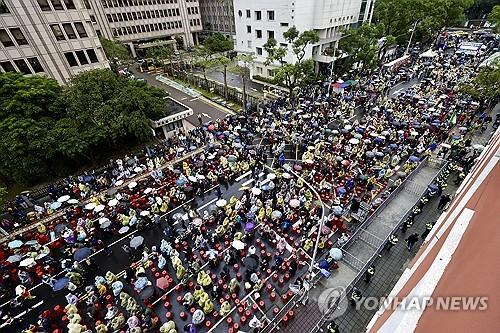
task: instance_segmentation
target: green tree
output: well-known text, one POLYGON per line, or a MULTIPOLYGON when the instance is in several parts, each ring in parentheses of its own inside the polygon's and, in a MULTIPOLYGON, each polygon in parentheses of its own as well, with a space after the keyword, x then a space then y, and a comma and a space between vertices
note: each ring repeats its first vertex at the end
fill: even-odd
POLYGON ((0 212, 3 211, 5 202, 7 197, 8 193, 7 189, 4 187, 0 187, 0 212))
POLYGON ((314 30, 299 32, 294 26, 282 34, 291 47, 294 60, 292 63, 286 63, 285 58, 288 50, 282 46, 278 46, 277 41, 273 38, 269 39, 264 46, 264 48, 268 54, 266 66, 277 62, 279 65, 275 72, 275 81, 284 87, 288 88, 290 97, 293 97, 295 88, 305 86, 313 82, 317 79, 314 70, 314 62, 310 59, 305 61, 305 51, 308 46, 319 41, 319 34, 314 30))
POLYGON ((500 33, 500 5, 497 5, 493 7, 491 11, 488 15, 488 20, 492 25, 495 32, 500 33))
POLYGON ((480 101, 481 106, 500 97, 500 61, 496 61, 496 62, 487 66, 481 68, 478 73, 470 83, 463 84, 460 88, 461 92, 469 95, 476 100, 480 101))
POLYGON ((212 67, 213 67, 214 63, 211 56, 212 56, 211 52, 204 47, 197 47, 195 50, 195 57, 194 62, 195 66, 196 66, 202 69, 203 74, 205 83, 205 87, 208 87, 208 85, 207 70, 212 67))
POLYGON ((233 43, 231 39, 227 38, 223 35, 220 33, 215 33, 205 39, 203 43, 203 45, 208 51, 209 52, 213 54, 216 53, 221 53, 233 50, 233 43))
POLYGON ((173 58, 175 54, 175 52, 174 48, 170 45, 162 45, 160 46, 156 46, 148 49, 146 53, 147 57, 155 59, 157 62, 161 62, 162 63, 164 68, 164 72, 166 72, 165 63, 166 59, 168 62, 170 68, 170 72, 172 75, 173 71, 173 58))
POLYGON ((344 36, 339 43, 339 49, 349 56, 344 60, 345 69, 347 70, 351 68, 354 64, 358 65, 358 72, 361 76, 364 72, 364 71, 376 68, 385 55, 386 49, 395 43, 395 38, 392 36, 385 36, 385 40, 381 43, 379 42, 384 35, 384 28, 383 24, 374 25, 370 24, 364 24, 357 28, 351 29, 345 32, 344 36))
POLYGON ((255 60, 255 56, 252 54, 245 54, 243 53, 238 55, 236 59, 236 63, 231 66, 231 70, 235 72, 239 75, 242 80, 242 90, 243 110, 246 111, 247 98, 246 89, 246 83, 250 78, 250 72, 254 65, 255 60))
POLYGON ((223 55, 221 55, 214 58, 210 59, 209 64, 209 68, 212 68, 219 69, 222 71, 224 83, 224 96, 227 100, 228 96, 227 73, 228 67, 232 64, 232 60, 227 57, 223 55))
POLYGON ((123 64, 127 64, 132 61, 132 57, 128 49, 124 44, 119 41, 115 40, 111 40, 104 38, 100 38, 100 41, 106 56, 110 62, 111 67, 113 71, 117 71, 119 65, 123 64))
POLYGON ((394 35, 398 44, 404 44, 410 37, 410 31, 414 22, 418 21, 414 37, 415 42, 425 42, 431 39, 433 35, 444 27, 449 26, 454 26, 462 24, 465 19, 464 11, 472 5, 474 0, 377 0, 375 4, 374 16, 376 22, 382 23, 385 29, 384 35, 394 35))

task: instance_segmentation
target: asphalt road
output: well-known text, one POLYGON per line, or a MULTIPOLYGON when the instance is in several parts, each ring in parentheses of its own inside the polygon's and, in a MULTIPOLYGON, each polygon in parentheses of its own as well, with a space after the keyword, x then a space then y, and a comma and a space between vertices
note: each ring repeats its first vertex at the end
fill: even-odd
MULTIPOLYGON (((242 89, 242 81, 240 76, 231 72, 227 72, 227 81, 228 85, 237 88, 242 89)), ((263 85, 252 81, 247 81, 246 86, 249 93, 257 95, 262 95, 263 85)), ((208 78, 218 82, 223 83, 224 82, 223 73, 217 70, 212 71, 208 71, 207 76, 208 78)), ((195 70, 195 73, 199 75, 203 75, 202 71, 198 70, 195 70)))
POLYGON ((154 74, 143 73, 133 68, 132 71, 136 77, 145 79, 147 83, 165 90, 173 98, 193 109, 194 114, 186 119, 195 126, 199 126, 197 115, 202 113, 202 120, 205 122, 212 120, 214 121, 219 118, 221 119, 226 117, 228 113, 221 107, 217 107, 215 103, 212 105, 207 103, 199 98, 194 98, 170 86, 156 80, 154 74))

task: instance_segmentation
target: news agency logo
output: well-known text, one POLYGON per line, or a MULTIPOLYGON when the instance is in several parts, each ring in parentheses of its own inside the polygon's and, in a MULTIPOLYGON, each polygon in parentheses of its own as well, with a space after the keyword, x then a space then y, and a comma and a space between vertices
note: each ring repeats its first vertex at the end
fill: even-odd
POLYGON ((348 300, 346 296, 346 291, 344 287, 340 286, 332 288, 328 288, 323 291, 318 298, 318 304, 320 312, 325 316, 326 321, 330 321, 343 315, 346 311, 348 307, 348 300))

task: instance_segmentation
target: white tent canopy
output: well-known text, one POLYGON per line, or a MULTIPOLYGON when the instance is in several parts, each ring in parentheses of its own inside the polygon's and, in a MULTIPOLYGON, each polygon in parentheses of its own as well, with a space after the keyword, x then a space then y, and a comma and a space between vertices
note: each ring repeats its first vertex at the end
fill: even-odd
POLYGON ((423 58, 433 58, 438 55, 437 54, 437 53, 431 49, 430 49, 425 52, 419 55, 421 56, 418 57, 423 58))

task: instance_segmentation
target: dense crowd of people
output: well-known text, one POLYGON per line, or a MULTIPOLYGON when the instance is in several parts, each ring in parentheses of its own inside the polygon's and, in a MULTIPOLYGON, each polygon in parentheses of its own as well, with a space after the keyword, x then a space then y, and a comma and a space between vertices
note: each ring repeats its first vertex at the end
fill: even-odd
MULTIPOLYGON (((440 51, 432 58, 414 57, 399 70, 415 73, 413 86, 393 98, 387 98, 387 86, 396 74, 374 73, 331 93, 328 84, 311 86, 300 91, 296 99, 283 97, 260 104, 256 111, 215 120, 149 148, 140 154, 116 160, 99 173, 88 173, 65 179, 63 186, 48 186, 49 199, 30 210, 22 199, 9 208, 11 219, 2 221, 2 227, 11 232, 28 225, 26 229, 0 246, 0 316, 4 326, 28 333, 57 332, 81 333, 86 332, 205 332, 222 319, 225 329, 235 331, 244 327, 256 329, 265 325, 258 312, 279 309, 294 293, 300 293, 311 279, 307 264, 319 248, 319 264, 313 263, 313 272, 327 275, 328 271, 339 268, 334 258, 324 259, 333 245, 331 236, 338 231, 349 233, 343 216, 357 213, 363 201, 374 210, 428 155, 437 154, 454 162, 451 167, 462 170, 459 175, 467 173, 482 148, 471 146, 470 135, 493 119, 468 97, 457 92, 457 84, 474 76, 480 58, 440 51), (112 272, 95 259, 99 255, 120 258, 121 272, 112 272), (52 299, 35 310, 29 308, 39 301, 34 295, 36 288, 49 289, 52 299), (218 193, 212 204, 199 210, 194 203, 212 191, 218 193), (16 315, 23 310, 39 312, 38 322, 27 322, 16 315), (248 174, 250 186, 240 186, 236 179, 248 174), (223 197, 223 188, 239 187, 228 197, 223 197), (332 206, 332 211, 322 211, 322 201, 332 206), (149 229, 161 236, 147 240, 149 229), (327 222, 319 229, 323 216, 327 222), (113 246, 120 242, 119 251, 113 246)), ((433 185, 438 193, 445 186, 446 178, 440 178, 433 185)))

